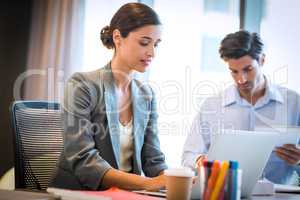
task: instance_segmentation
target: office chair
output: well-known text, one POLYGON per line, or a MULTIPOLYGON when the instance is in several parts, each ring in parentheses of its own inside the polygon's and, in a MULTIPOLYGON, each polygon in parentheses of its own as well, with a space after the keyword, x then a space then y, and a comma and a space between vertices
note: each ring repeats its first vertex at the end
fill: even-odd
POLYGON ((36 101, 15 101, 11 107, 11 113, 12 125, 14 130, 15 164, 15 188, 18 188, 34 190, 45 190, 48 186, 50 179, 63 147, 62 135, 61 112, 59 103, 36 101))

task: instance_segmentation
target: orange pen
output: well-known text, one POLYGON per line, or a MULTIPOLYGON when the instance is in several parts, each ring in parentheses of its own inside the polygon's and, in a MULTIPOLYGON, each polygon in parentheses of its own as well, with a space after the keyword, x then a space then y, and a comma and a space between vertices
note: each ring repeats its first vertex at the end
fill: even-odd
POLYGON ((209 178, 208 181, 206 189, 204 193, 204 200, 209 200, 214 187, 219 174, 220 168, 220 162, 217 160, 216 159, 213 163, 211 173, 209 178))

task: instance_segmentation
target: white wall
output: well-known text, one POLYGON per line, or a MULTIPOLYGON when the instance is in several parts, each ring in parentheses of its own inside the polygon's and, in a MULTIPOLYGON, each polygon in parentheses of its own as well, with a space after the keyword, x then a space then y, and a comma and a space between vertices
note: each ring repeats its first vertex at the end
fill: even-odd
MULTIPOLYGON (((156 58, 150 68, 149 79, 156 93, 158 104, 158 111, 159 115, 158 126, 160 133, 161 149, 165 153, 167 164, 172 167, 181 166, 181 157, 184 143, 193 119, 199 108, 200 100, 219 91, 219 84, 231 79, 228 72, 204 72, 201 65, 202 51, 206 51, 202 47, 202 37, 205 35, 223 38, 229 32, 237 30, 239 23, 237 11, 239 5, 236 0, 231 0, 230 8, 230 12, 221 13, 211 12, 208 14, 204 12, 204 0, 192 0, 178 1, 154 0, 154 8, 159 14, 163 24, 163 30, 162 41, 159 47, 156 58)), ((218 53, 218 48, 214 50, 218 53)), ((213 56, 209 59, 215 59, 213 56)))
POLYGON ((300 15, 300 0, 288 0, 284 1, 280 0, 266 0, 266 10, 261 27, 261 35, 266 45, 266 62, 265 71, 270 77, 276 83, 283 85, 300 92, 299 76, 300 70, 300 65, 299 61, 300 53, 300 39, 299 35, 300 31, 300 21, 299 23, 300 15))
POLYGON ((103 45, 100 39, 100 32, 103 27, 110 24, 110 21, 115 12, 124 4, 130 2, 135 2, 132 0, 86 0, 85 7, 85 11, 84 38, 84 54, 82 71, 89 71, 101 68, 109 62, 113 54, 113 50, 109 50, 105 47, 103 45))

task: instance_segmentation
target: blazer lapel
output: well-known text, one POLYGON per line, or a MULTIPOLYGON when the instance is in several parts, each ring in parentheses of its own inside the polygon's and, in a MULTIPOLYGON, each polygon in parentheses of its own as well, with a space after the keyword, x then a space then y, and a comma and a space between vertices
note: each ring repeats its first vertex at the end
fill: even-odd
MULTIPOLYGON (((139 88, 135 80, 132 80, 131 85, 132 97, 133 119, 134 148, 134 171, 138 173, 141 171, 141 149, 144 143, 144 136, 146 127, 148 123, 150 112, 150 103, 148 93, 143 90, 139 88)), ((111 70, 110 63, 105 68, 104 77, 104 86, 105 90, 104 95, 105 100, 106 112, 110 133, 110 137, 116 162, 119 169, 120 165, 120 151, 119 118, 116 91, 115 91, 113 75, 111 70)))
POLYGON ((141 149, 143 145, 144 141, 145 128, 146 128, 149 119, 150 111, 150 106, 148 98, 144 95, 146 95, 138 86, 134 80, 133 80, 131 84, 132 94, 132 101, 134 125, 133 133, 134 135, 134 143, 135 157, 137 157, 133 160, 136 162, 138 168, 141 169, 141 159, 140 153, 141 155, 141 149))
POLYGON ((120 159, 120 150, 119 129, 119 117, 117 103, 117 99, 115 91, 113 75, 109 64, 105 67, 105 71, 104 78, 105 78, 104 83, 105 93, 104 91, 105 99, 106 113, 107 117, 110 134, 111 144, 112 142, 113 151, 117 165, 118 169, 120 165, 119 161, 120 159))

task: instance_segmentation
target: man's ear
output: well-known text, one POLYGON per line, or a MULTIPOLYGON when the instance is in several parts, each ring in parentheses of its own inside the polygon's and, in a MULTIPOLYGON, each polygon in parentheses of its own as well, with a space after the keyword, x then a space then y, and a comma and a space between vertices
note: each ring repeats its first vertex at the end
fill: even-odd
POLYGON ((112 34, 113 41, 115 45, 115 47, 116 47, 120 46, 121 42, 121 38, 122 38, 120 31, 117 29, 115 29, 112 34))
POLYGON ((259 61, 260 66, 263 66, 265 62, 265 54, 263 53, 260 58, 259 61))

